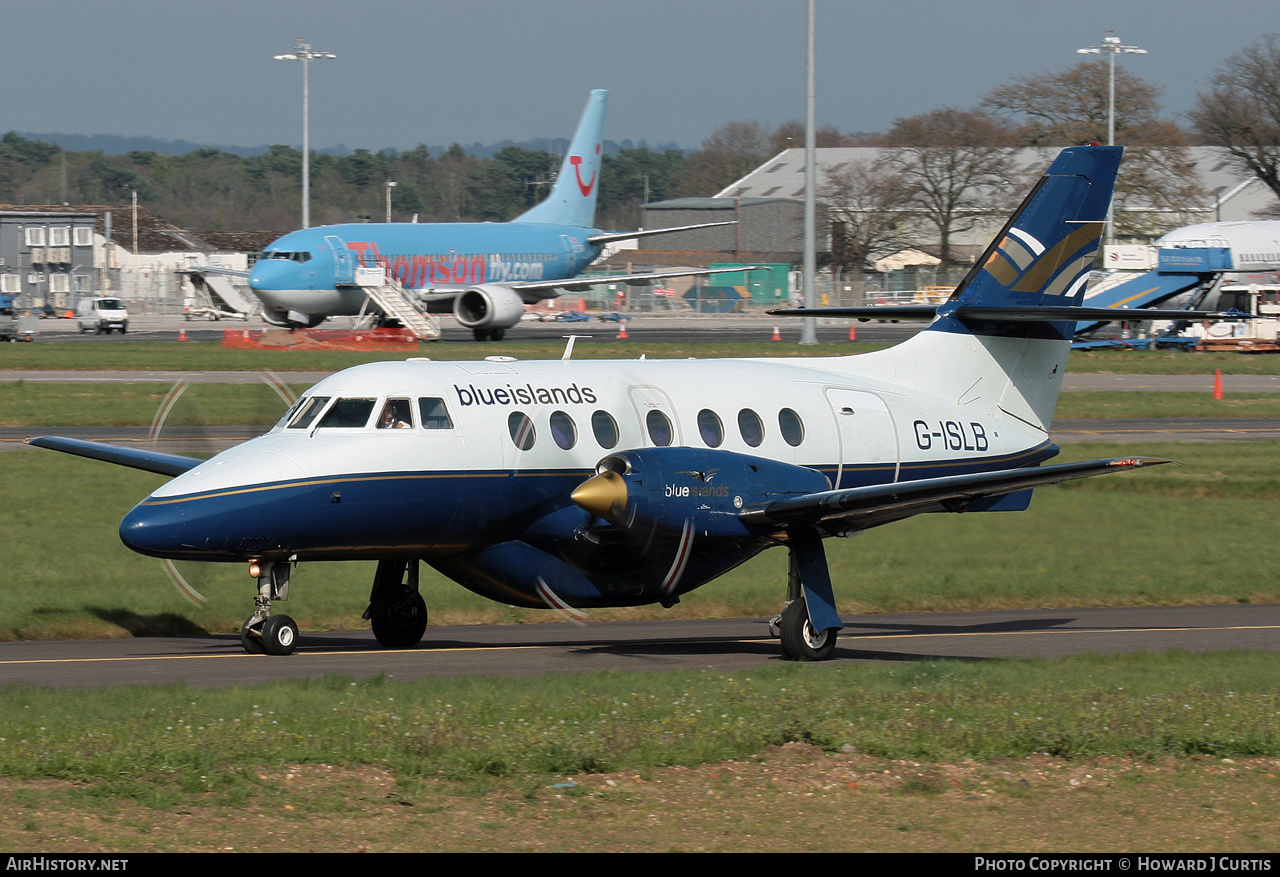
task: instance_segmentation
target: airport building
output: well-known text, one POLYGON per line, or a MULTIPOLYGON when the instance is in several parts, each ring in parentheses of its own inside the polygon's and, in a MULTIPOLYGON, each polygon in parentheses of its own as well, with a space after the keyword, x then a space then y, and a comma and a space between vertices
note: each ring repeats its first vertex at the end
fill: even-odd
MULTIPOLYGON (((789 262, 798 270, 803 258, 803 205, 805 194, 805 149, 789 149, 780 153, 711 197, 675 199, 647 204, 642 209, 642 227, 650 229, 738 219, 740 225, 691 231, 640 240, 640 249, 627 257, 638 268, 681 256, 689 264, 719 260, 789 262), (700 259, 693 252, 706 252, 700 259)), ((1176 202, 1165 199, 1156 204, 1138 194, 1117 200, 1117 227, 1142 228, 1143 236, 1118 242, 1148 244, 1167 231, 1192 224, 1222 220, 1249 220, 1278 205, 1272 192, 1254 176, 1244 174, 1231 163, 1224 149, 1192 146, 1184 151, 1194 194, 1176 202)), ((874 269, 860 276, 820 277, 818 282, 834 295, 843 286, 889 291, 956 282, 999 229, 1009 207, 992 190, 972 199, 998 205, 972 227, 954 234, 950 243, 955 266, 939 266, 937 232, 925 222, 904 220, 898 229, 896 246, 874 254, 874 269)), ((816 149, 819 221, 817 248, 820 268, 830 264, 831 239, 822 193, 830 177, 857 162, 871 165, 885 158, 890 149, 874 147, 816 149)), ((1057 148, 1010 149, 1010 190, 1024 191, 1016 180, 1042 171, 1058 152, 1057 148)))
POLYGON ((176 313, 197 294, 184 270, 196 264, 246 270, 251 258, 279 233, 192 232, 178 228, 142 208, 100 205, 52 206, 0 205, 0 293, 12 294, 19 308, 40 308, 58 313, 74 310, 80 297, 114 293, 135 302, 141 308, 176 313))

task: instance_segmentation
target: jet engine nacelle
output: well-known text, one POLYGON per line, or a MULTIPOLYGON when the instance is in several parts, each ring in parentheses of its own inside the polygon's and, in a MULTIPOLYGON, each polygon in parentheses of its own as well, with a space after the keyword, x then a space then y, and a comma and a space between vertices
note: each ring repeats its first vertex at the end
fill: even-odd
POLYGON ((322 315, 311 315, 292 310, 279 310, 264 308, 262 314, 263 321, 274 326, 290 329, 305 328, 313 328, 321 324, 326 318, 322 315))
POLYGON ((507 287, 491 285, 482 285, 465 290, 454 299, 454 315, 462 326, 474 329, 503 329, 516 325, 524 314, 524 301, 516 292, 507 287))
POLYGON ((624 527, 649 529, 678 534, 690 526, 695 537, 738 538, 763 535, 759 529, 746 526, 740 518, 743 510, 785 497, 830 490, 830 481, 822 473, 797 465, 727 451, 671 447, 631 450, 609 455, 597 463, 597 474, 577 488, 571 498, 586 511, 624 527))

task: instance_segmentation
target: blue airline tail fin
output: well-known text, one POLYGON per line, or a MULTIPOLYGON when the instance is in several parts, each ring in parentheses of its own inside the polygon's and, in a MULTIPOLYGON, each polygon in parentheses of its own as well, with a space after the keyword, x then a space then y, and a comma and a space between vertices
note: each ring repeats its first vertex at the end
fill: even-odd
MULTIPOLYGON (((1083 301, 1085 282, 1093 263, 1107 216, 1123 147, 1074 147, 1063 150, 938 313, 940 320, 933 326, 942 331, 955 331, 957 318, 968 323, 981 322, 984 313, 994 320, 1005 318, 1035 322, 1036 308, 1079 307, 1083 301)), ((1055 314, 1043 321, 1058 323, 1062 318, 1055 314)))
POLYGON ((887 379, 903 382, 957 404, 1048 433, 1066 365, 1072 335, 1105 222, 1122 153, 1121 147, 1076 147, 1064 149, 937 314, 930 326, 896 348, 868 354, 862 372, 880 368, 887 379))
POLYGON ((608 90, 598 89, 592 91, 562 165, 556 182, 547 199, 517 217, 515 221, 563 225, 585 228, 594 227, 601 161, 602 139, 608 99, 608 90))

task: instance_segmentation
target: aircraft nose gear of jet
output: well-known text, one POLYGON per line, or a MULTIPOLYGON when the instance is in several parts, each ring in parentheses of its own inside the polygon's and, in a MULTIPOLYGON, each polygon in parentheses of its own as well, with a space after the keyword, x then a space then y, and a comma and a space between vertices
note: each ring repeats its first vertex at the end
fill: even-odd
POLYGON ((250 564, 250 576, 258 580, 258 592, 255 597, 256 610, 243 624, 240 634, 242 645, 247 653, 254 654, 287 655, 296 651, 298 639, 298 627, 292 618, 286 615, 270 615, 272 600, 287 600, 292 563, 286 561, 278 562, 253 560, 250 564))
POLYGON ((787 601, 781 614, 769 622, 770 634, 780 636, 783 651, 788 659, 798 661, 822 661, 832 657, 839 631, 843 626, 835 610, 833 592, 821 537, 814 529, 796 528, 787 532, 790 548, 790 566, 787 601))
POLYGON ((416 559, 411 561, 399 560, 379 560, 370 597, 370 604, 363 617, 371 622, 372 630, 378 642, 386 648, 402 649, 415 647, 424 636, 428 621, 428 611, 424 600, 419 592, 419 563, 416 559))

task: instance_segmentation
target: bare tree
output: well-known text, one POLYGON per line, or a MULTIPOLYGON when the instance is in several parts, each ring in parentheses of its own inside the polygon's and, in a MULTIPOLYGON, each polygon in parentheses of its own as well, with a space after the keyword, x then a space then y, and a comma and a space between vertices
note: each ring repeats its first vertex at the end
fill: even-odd
POLYGON ((818 200, 824 205, 826 223, 831 235, 831 255, 833 266, 844 269, 863 270, 871 260, 897 248, 901 224, 907 218, 908 190, 903 177, 889 169, 883 162, 856 159, 841 164, 827 173, 817 193, 818 200))
POLYGON ((1189 113, 1196 131, 1208 144, 1224 147, 1239 168, 1254 175, 1280 197, 1280 35, 1272 32, 1228 60, 1224 68, 1213 77, 1211 90, 1199 95, 1195 108, 1189 113))
POLYGON ((936 230, 942 263, 952 262, 952 237, 967 231, 992 215, 1004 212, 1017 185, 1010 147, 1014 134, 1010 127, 986 112, 944 108, 916 116, 896 119, 888 135, 889 149, 886 153, 884 166, 904 182, 903 196, 915 216, 936 230))
POLYGON ((710 196, 754 170, 771 156, 771 134, 756 121, 743 122, 722 123, 703 143, 701 149, 688 157, 684 164, 678 188, 682 195, 710 196))
MULTIPOLYGON (((1115 189, 1115 234, 1120 237, 1150 238, 1173 225, 1192 221, 1192 215, 1183 211, 1202 200, 1203 191, 1186 147, 1186 137, 1177 124, 1161 118, 1160 89, 1122 68, 1115 70, 1115 141, 1126 146, 1125 160, 1115 189)), ((990 91, 980 106, 1006 117, 1018 126, 1016 136, 1019 146, 1059 146, 1106 141, 1109 110, 1108 64, 1086 60, 1064 71, 1021 77, 990 91)))
MULTIPOLYGON (((980 104, 981 108, 1009 118, 1020 127, 1015 135, 1019 145, 1056 147, 1106 141, 1108 129, 1109 101, 1108 65, 1094 61, 1084 61, 1064 71, 1021 77, 990 91, 980 104)), ((1122 68, 1115 70, 1115 133, 1117 142, 1129 146, 1166 147, 1186 145, 1185 136, 1176 124, 1160 118, 1160 89, 1122 68)))

